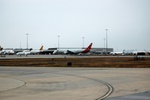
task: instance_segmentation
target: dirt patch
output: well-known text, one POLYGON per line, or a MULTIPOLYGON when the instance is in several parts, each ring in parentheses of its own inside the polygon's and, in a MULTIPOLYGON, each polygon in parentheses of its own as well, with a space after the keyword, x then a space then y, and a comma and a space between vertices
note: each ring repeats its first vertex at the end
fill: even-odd
POLYGON ((150 68, 150 58, 143 58, 135 59, 137 58, 120 57, 112 58, 108 57, 103 57, 105 58, 32 58, 16 59, 0 59, 0 66, 24 66, 29 67, 27 66, 38 67, 101 67, 124 68, 150 68))

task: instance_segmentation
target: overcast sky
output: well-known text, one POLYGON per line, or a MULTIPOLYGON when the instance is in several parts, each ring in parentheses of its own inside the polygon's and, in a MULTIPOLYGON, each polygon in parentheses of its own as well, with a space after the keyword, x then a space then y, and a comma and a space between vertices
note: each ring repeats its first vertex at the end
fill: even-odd
POLYGON ((36 49, 43 45, 45 49, 52 47, 58 47, 58 34, 59 36, 60 43, 60 47, 83 47, 83 36, 84 38, 84 46, 86 46, 93 42, 93 47, 104 47, 104 38, 106 38, 106 29, 108 29, 108 47, 114 48, 114 50, 133 49, 142 50, 147 49, 145 50, 150 50, 150 0, 0 0, 0 46, 6 48, 10 47, 11 48, 20 48, 18 47, 27 48, 26 40, 27 38, 26 34, 29 33, 28 38, 29 46, 36 49))

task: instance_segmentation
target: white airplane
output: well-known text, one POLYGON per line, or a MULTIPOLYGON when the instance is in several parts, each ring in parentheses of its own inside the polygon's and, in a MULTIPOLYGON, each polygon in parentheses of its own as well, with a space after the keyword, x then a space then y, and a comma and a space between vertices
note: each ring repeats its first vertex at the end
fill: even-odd
POLYGON ((123 55, 123 52, 121 51, 119 52, 112 52, 109 54, 114 55, 123 55))
POLYGON ((4 54, 13 55, 15 52, 13 50, 2 50, 2 52, 6 53, 4 54))
POLYGON ((133 55, 146 55, 146 51, 135 51, 134 50, 133 55))
POLYGON ((14 50, 9 48, 10 49, 3 49, 0 45, 0 54, 7 55, 5 54, 11 55, 15 53, 14 50))
POLYGON ((43 46, 40 46, 42 47, 38 50, 32 50, 31 49, 30 54, 37 54, 43 51, 43 46))
POLYGON ((83 49, 58 49, 53 52, 53 54, 83 54, 87 53, 91 50, 92 44, 92 42, 87 48, 83 49))
POLYGON ((25 55, 26 56, 31 54, 35 54, 39 53, 43 50, 43 46, 40 46, 42 47, 38 50, 34 50, 28 51, 30 50, 24 50, 23 52, 19 52, 15 54, 18 56, 25 55))
POLYGON ((22 51, 24 52, 19 52, 15 54, 18 56, 25 55, 26 56, 30 54, 30 51, 26 50, 22 51))
POLYGON ((112 52, 109 54, 113 55, 132 55, 133 54, 133 50, 122 50, 124 51, 112 52))

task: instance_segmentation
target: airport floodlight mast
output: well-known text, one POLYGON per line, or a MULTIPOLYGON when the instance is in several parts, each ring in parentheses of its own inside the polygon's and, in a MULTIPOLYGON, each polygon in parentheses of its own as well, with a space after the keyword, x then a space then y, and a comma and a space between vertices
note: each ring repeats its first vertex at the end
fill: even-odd
POLYGON ((107 35, 108 29, 104 29, 106 30, 106 56, 107 54, 108 49, 107 51, 108 48, 108 39, 107 35))
POLYGON ((104 39, 104 51, 105 49, 105 37, 104 39))
POLYGON ((28 33, 26 34, 27 38, 27 50, 28 48, 28 36, 29 34, 28 33))
POLYGON ((58 36, 58 50, 59 48, 59 44, 60 46, 59 40, 60 36, 58 34, 57 38, 58 36))
POLYGON ((84 37, 82 37, 83 41, 83 49, 84 47, 84 37))

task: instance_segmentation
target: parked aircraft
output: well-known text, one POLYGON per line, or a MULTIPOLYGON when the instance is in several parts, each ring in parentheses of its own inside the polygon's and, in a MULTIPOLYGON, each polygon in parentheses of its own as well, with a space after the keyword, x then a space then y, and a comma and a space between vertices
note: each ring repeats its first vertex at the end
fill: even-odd
POLYGON ((135 51, 134 50, 133 55, 146 55, 146 51, 135 51))
POLYGON ((15 48, 14 51, 15 53, 22 52, 26 50, 26 51, 30 51, 34 49, 31 48, 15 48))
POLYGON ((31 49, 30 54, 37 54, 43 51, 43 46, 40 46, 42 47, 38 50, 32 50, 31 49))
POLYGON ((92 44, 92 42, 87 48, 83 49, 58 49, 53 52, 53 54, 83 54, 87 53, 91 50, 92 44))
POLYGON ((124 51, 116 52, 112 52, 109 54, 114 55, 146 55, 147 54, 148 56, 148 52, 144 51, 140 51, 128 50, 122 50, 124 51))
POLYGON ((19 52, 15 54, 18 56, 25 55, 26 56, 30 54, 30 51, 26 50, 22 51, 24 52, 19 52))
POLYGON ((0 46, 0 54, 6 55, 6 54, 10 55, 14 54, 14 50, 12 48, 8 48, 4 49, 0 46))
POLYGON ((14 51, 12 50, 2 50, 5 54, 12 55, 14 54, 14 51))
POLYGON ((39 53, 41 54, 45 54, 43 55, 49 54, 47 55, 52 54, 53 54, 54 51, 58 49, 56 48, 48 48, 47 50, 43 50, 39 53))
POLYGON ((120 52, 112 52, 109 54, 114 55, 123 55, 125 53, 122 51, 118 51, 120 52))
POLYGON ((26 56, 32 54, 36 54, 40 53, 43 49, 43 46, 40 46, 42 47, 38 50, 34 50, 28 51, 30 50, 25 50, 21 52, 16 53, 17 56, 25 55, 26 56))

